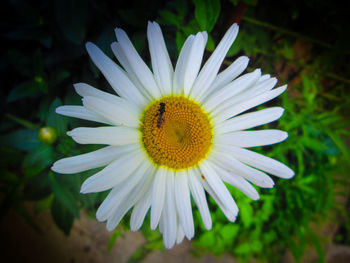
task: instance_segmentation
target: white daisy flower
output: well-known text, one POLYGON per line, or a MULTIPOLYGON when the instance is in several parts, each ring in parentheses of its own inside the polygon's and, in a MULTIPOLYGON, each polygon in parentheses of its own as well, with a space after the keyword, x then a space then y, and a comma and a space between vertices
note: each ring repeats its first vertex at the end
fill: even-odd
POLYGON ((185 236, 190 240, 195 234, 190 195, 198 207, 204 226, 209 230, 212 224, 205 193, 206 190, 217 203, 230 222, 234 222, 238 213, 238 207, 223 182, 233 185, 254 200, 259 199, 259 194, 251 183, 263 188, 271 188, 275 183, 266 173, 283 178, 290 178, 295 174, 292 170, 280 162, 247 149, 251 147, 269 145, 283 141, 289 136, 286 132, 274 129, 251 131, 246 130, 277 120, 283 115, 284 108, 273 107, 258 111, 240 114, 278 96, 286 90, 286 86, 274 88, 278 79, 261 74, 261 69, 239 76, 246 69, 249 59, 244 56, 240 57, 227 68, 218 74, 221 65, 238 32, 238 24, 232 25, 202 68, 201 64, 208 36, 206 32, 190 35, 184 43, 174 70, 159 25, 149 21, 147 33, 153 73, 138 54, 127 35, 122 29, 115 29, 117 40, 111 47, 121 66, 117 64, 92 43, 87 43, 86 48, 92 60, 119 96, 113 95, 96 89, 87 84, 79 83, 74 85, 77 93, 83 97, 83 106, 62 106, 57 108, 56 112, 63 115, 103 123, 101 128, 77 128, 67 133, 79 144, 102 144, 108 146, 93 152, 59 160, 53 165, 52 171, 65 174, 76 173, 99 167, 105 167, 82 184, 81 193, 91 193, 112 189, 99 208, 96 216, 99 221, 107 221, 107 230, 114 230, 125 214, 132 208, 130 227, 133 232, 140 228, 150 208, 150 226, 153 230, 158 227, 163 236, 165 248, 169 248, 182 241, 185 236))

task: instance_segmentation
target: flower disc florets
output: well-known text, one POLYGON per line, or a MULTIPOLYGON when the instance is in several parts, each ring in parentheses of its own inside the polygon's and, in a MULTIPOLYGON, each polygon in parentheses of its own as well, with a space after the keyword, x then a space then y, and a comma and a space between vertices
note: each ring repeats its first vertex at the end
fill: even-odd
POLYGON ((147 108, 143 115, 141 128, 143 145, 147 153, 155 164, 178 170, 190 168, 206 157, 210 149, 213 136, 212 129, 208 116, 203 110, 198 103, 182 96, 168 96, 154 102, 147 108))

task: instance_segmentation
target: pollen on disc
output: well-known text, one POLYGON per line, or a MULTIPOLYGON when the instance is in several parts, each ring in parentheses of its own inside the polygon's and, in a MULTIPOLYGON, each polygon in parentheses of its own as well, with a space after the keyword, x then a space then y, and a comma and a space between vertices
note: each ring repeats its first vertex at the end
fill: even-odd
POLYGON ((154 102, 146 109, 143 115, 141 128, 143 145, 148 155, 155 164, 161 166, 165 166, 169 168, 178 170, 185 169, 195 166, 200 161, 205 158, 210 150, 212 142, 212 127, 207 114, 202 109, 199 104, 183 96, 168 96, 154 102))

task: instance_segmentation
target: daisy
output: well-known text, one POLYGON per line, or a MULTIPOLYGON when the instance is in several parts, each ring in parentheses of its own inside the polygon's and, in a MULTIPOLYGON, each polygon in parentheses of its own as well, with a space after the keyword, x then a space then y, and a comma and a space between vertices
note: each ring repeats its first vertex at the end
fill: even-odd
POLYGON ((276 88, 277 78, 262 74, 260 69, 240 76, 247 66, 249 58, 241 56, 222 72, 218 73, 225 56, 238 34, 238 25, 234 24, 228 30, 215 50, 201 68, 203 55, 208 37, 207 32, 200 32, 187 38, 183 46, 174 70, 168 54, 161 30, 156 22, 148 22, 147 34, 153 73, 138 54, 127 35, 122 29, 115 28, 117 41, 110 45, 120 65, 109 58, 96 46, 90 42, 86 44, 88 54, 107 80, 118 96, 101 91, 87 84, 79 83, 74 85, 77 93, 82 96, 83 106, 62 106, 57 108, 56 112, 63 115, 102 123, 102 127, 92 128, 77 128, 66 133, 78 143, 108 145, 96 151, 58 160, 52 167, 53 171, 65 174, 76 173, 99 167, 105 167, 86 180, 81 187, 81 194, 111 190, 97 211, 96 217, 100 221, 107 221, 107 230, 112 231, 131 208, 130 228, 133 232, 140 228, 149 209, 151 230, 158 228, 163 237, 165 247, 170 248, 183 240, 185 236, 190 240, 194 235, 194 226, 191 202, 191 196, 199 210, 205 228, 209 230, 212 226, 205 191, 215 200, 229 221, 234 222, 238 213, 238 207, 223 182, 233 185, 255 201, 260 196, 252 184, 264 188, 273 188, 274 182, 266 173, 283 178, 291 178, 295 173, 282 163, 245 148, 274 144, 286 140, 287 132, 273 129, 253 131, 247 130, 279 119, 285 109, 278 107, 240 114, 278 96, 286 90, 286 85, 276 88))

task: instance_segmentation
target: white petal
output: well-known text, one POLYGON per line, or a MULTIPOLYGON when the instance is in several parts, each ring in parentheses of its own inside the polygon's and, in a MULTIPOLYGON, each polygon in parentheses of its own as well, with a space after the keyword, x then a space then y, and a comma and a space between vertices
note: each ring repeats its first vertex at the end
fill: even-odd
POLYGON ((132 104, 129 103, 125 100, 119 101, 121 102, 117 104, 108 102, 96 97, 87 96, 83 98, 83 104, 87 109, 92 111, 102 116, 115 125, 125 125, 129 127, 135 127, 135 128, 139 126, 139 117, 137 108, 132 104))
POLYGON ((125 74, 122 69, 101 51, 97 46, 89 42, 86 44, 86 48, 91 58, 95 64, 100 70, 103 74, 114 90, 122 97, 134 103, 142 109, 147 103, 144 97, 137 89, 125 74))
POLYGON ((240 56, 242 57, 237 58, 232 64, 220 73, 217 76, 211 86, 205 94, 209 94, 210 92, 221 88, 225 86, 241 74, 246 68, 249 62, 249 58, 245 56, 240 56))
POLYGON ((138 90, 139 90, 148 101, 152 101, 153 100, 152 96, 148 90, 147 91, 147 87, 144 87, 138 79, 133 70, 121 46, 118 42, 114 42, 111 44, 111 48, 114 54, 118 60, 125 70, 126 71, 125 73, 138 90))
POLYGON ((258 153, 245 149, 233 146, 228 149, 233 156, 240 161, 254 167, 269 173, 276 176, 283 178, 288 179, 294 176, 294 171, 282 163, 278 161, 258 153))
POLYGON ((147 88, 151 95, 156 99, 161 97, 160 90, 156 83, 152 73, 148 67, 139 55, 125 32, 122 29, 116 28, 115 33, 118 41, 126 57, 133 72, 137 78, 140 83, 146 88, 147 88))
POLYGON ((192 196, 200 212, 202 219, 204 225, 207 230, 210 230, 212 226, 212 222, 204 190, 201 184, 197 178, 194 170, 192 169, 188 171, 188 180, 192 196))
POLYGON ((201 178, 202 176, 202 181, 206 181, 218 198, 226 208, 229 211, 236 217, 238 212, 238 208, 233 199, 230 193, 222 181, 217 174, 215 170, 212 166, 210 161, 206 160, 203 160, 199 165, 200 169, 202 173, 201 178))
POLYGON ((218 144, 245 147, 254 147, 274 144, 280 142, 284 140, 288 137, 288 133, 283 131, 271 129, 265 129, 267 130, 249 131, 240 131, 228 133, 217 136, 216 141, 218 144))
POLYGON ((165 201, 165 190, 166 186, 167 172, 168 171, 161 167, 156 172, 153 184, 152 196, 151 217, 151 228, 152 230, 156 229, 157 225, 158 225, 165 201))
POLYGON ((89 96, 91 97, 95 97, 105 101, 109 102, 113 104, 118 104, 126 100, 116 95, 115 95, 99 90, 85 83, 77 83, 73 85, 76 91, 80 96, 85 97, 89 96))
POLYGON ((173 69, 166 46, 164 40, 163 35, 159 26, 156 22, 148 22, 147 36, 148 40, 151 58, 154 77, 163 95, 167 95, 170 94, 172 89, 173 69))
MULTIPOLYGON (((234 206, 237 208, 230 208, 232 209, 227 208, 220 198, 217 196, 217 192, 214 191, 207 181, 202 179, 201 182, 201 183, 205 189, 219 206, 222 211, 225 215, 229 221, 233 222, 236 220, 238 209, 235 203, 234 202, 234 206)), ((200 180, 201 179, 197 174, 197 178, 200 180)))
POLYGON ((205 102, 203 106, 206 109, 210 112, 217 108, 222 103, 227 100, 231 100, 235 95, 254 85, 261 75, 261 71, 260 69, 256 69, 256 70, 250 73, 248 73, 236 79, 221 89, 217 91, 213 91, 211 95, 205 102))
POLYGON ((263 74, 257 82, 257 84, 258 84, 270 78, 271 77, 270 74, 264 74, 264 76, 263 74))
POLYGON ((165 202, 162 215, 163 219, 163 228, 164 226, 163 235, 163 239, 165 247, 169 249, 173 247, 175 243, 176 239, 177 227, 177 217, 175 204, 174 187, 174 173, 173 171, 169 171, 166 176, 167 176, 166 183, 166 193, 165 202))
POLYGON ((252 86, 240 93, 235 96, 229 100, 228 100, 223 103, 219 107, 214 110, 219 111, 221 110, 219 109, 223 109, 232 105, 238 104, 254 97, 256 97, 270 90, 275 86, 278 81, 276 78, 269 78, 259 83, 257 82, 252 86))
POLYGON ((222 63, 228 51, 236 37, 238 33, 238 25, 234 23, 229 29, 224 36, 217 47, 212 54, 203 67, 198 76, 192 88, 190 93, 192 98, 199 99, 207 90, 212 84, 216 77, 222 63))
POLYGON ((227 183, 232 185, 240 190, 249 197, 254 200, 258 200, 259 199, 259 195, 255 188, 247 181, 242 177, 238 175, 233 174, 233 173, 226 170, 215 164, 212 164, 221 179, 227 183))
POLYGON ((190 192, 188 184, 187 172, 181 171, 176 173, 175 178, 175 193, 176 205, 178 213, 182 226, 187 238, 190 240, 194 235, 194 225, 193 220, 191 203, 190 196, 190 192))
POLYGON ((134 188, 127 197, 125 197, 120 206, 117 207, 112 216, 108 219, 106 227, 108 231, 112 231, 119 223, 124 216, 137 201, 138 200, 143 196, 151 184, 152 178, 151 176, 144 176, 140 181, 134 188))
POLYGON ((206 43, 206 40, 201 32, 197 33, 193 41, 190 52, 188 56, 187 61, 185 68, 183 72, 183 91, 186 96, 188 96, 197 77, 202 61, 206 43))
POLYGON ((151 205, 152 201, 152 186, 150 186, 145 194, 135 205, 132 212, 130 220, 130 227, 131 231, 137 231, 142 225, 145 217, 151 205))
POLYGON ((176 243, 179 244, 182 242, 185 236, 184 231, 183 232, 182 226, 179 220, 178 219, 177 232, 176 243))
POLYGON ((104 166, 110 163, 118 158, 124 154, 136 150, 139 146, 135 144, 129 144, 131 145, 119 146, 108 146, 98 150, 88 153, 66 158, 56 161, 53 165, 51 169, 57 173, 68 174, 76 173, 104 166))
POLYGON ((286 90, 287 86, 286 85, 269 91, 247 100, 237 104, 228 106, 227 108, 218 112, 213 112, 213 120, 215 117, 215 122, 217 122, 218 123, 235 116, 247 110, 266 102, 278 96, 286 90))
POLYGON ((98 122, 107 124, 111 124, 111 122, 110 122, 103 117, 95 113, 88 110, 82 106, 68 105, 64 105, 66 106, 60 106, 56 108, 56 113, 66 116, 78 118, 86 120, 98 122))
POLYGON ((135 143, 139 142, 140 138, 140 135, 138 130, 134 128, 126 127, 109 127, 87 128, 78 128, 66 133, 70 136, 78 143, 83 144, 100 144, 119 145, 123 145, 135 143))
POLYGON ((237 175, 241 176, 256 185, 263 188, 273 188, 274 184, 273 180, 266 174, 258 170, 252 168, 238 161, 238 160, 231 156, 229 152, 225 152, 225 149, 221 149, 218 145, 216 149, 222 152, 216 151, 212 151, 210 159, 219 166, 226 170, 230 171, 237 175))
POLYGON ((232 118, 220 123, 215 128, 217 132, 214 134, 222 134, 242 130, 253 128, 262 125, 272 122, 278 119, 283 115, 284 109, 280 107, 270 107, 272 108, 267 108, 259 111, 248 113, 232 118))
POLYGON ((85 193, 98 192, 106 190, 116 186, 127 178, 141 163, 145 161, 145 157, 141 149, 140 151, 135 151, 131 153, 126 154, 110 164, 102 170, 94 175, 85 180, 81 187, 81 193, 85 193))
POLYGON ((188 95, 197 76, 201 65, 206 43, 206 40, 201 32, 200 32, 195 35, 197 36, 190 35, 186 40, 181 50, 175 69, 173 86, 175 94, 183 93, 186 95, 188 95))
POLYGON ((96 214, 96 218, 101 222, 107 220, 127 196, 130 195, 131 190, 135 187, 144 176, 150 166, 150 162, 143 162, 136 170, 133 174, 132 174, 125 180, 113 188, 111 191, 99 207, 96 214))

